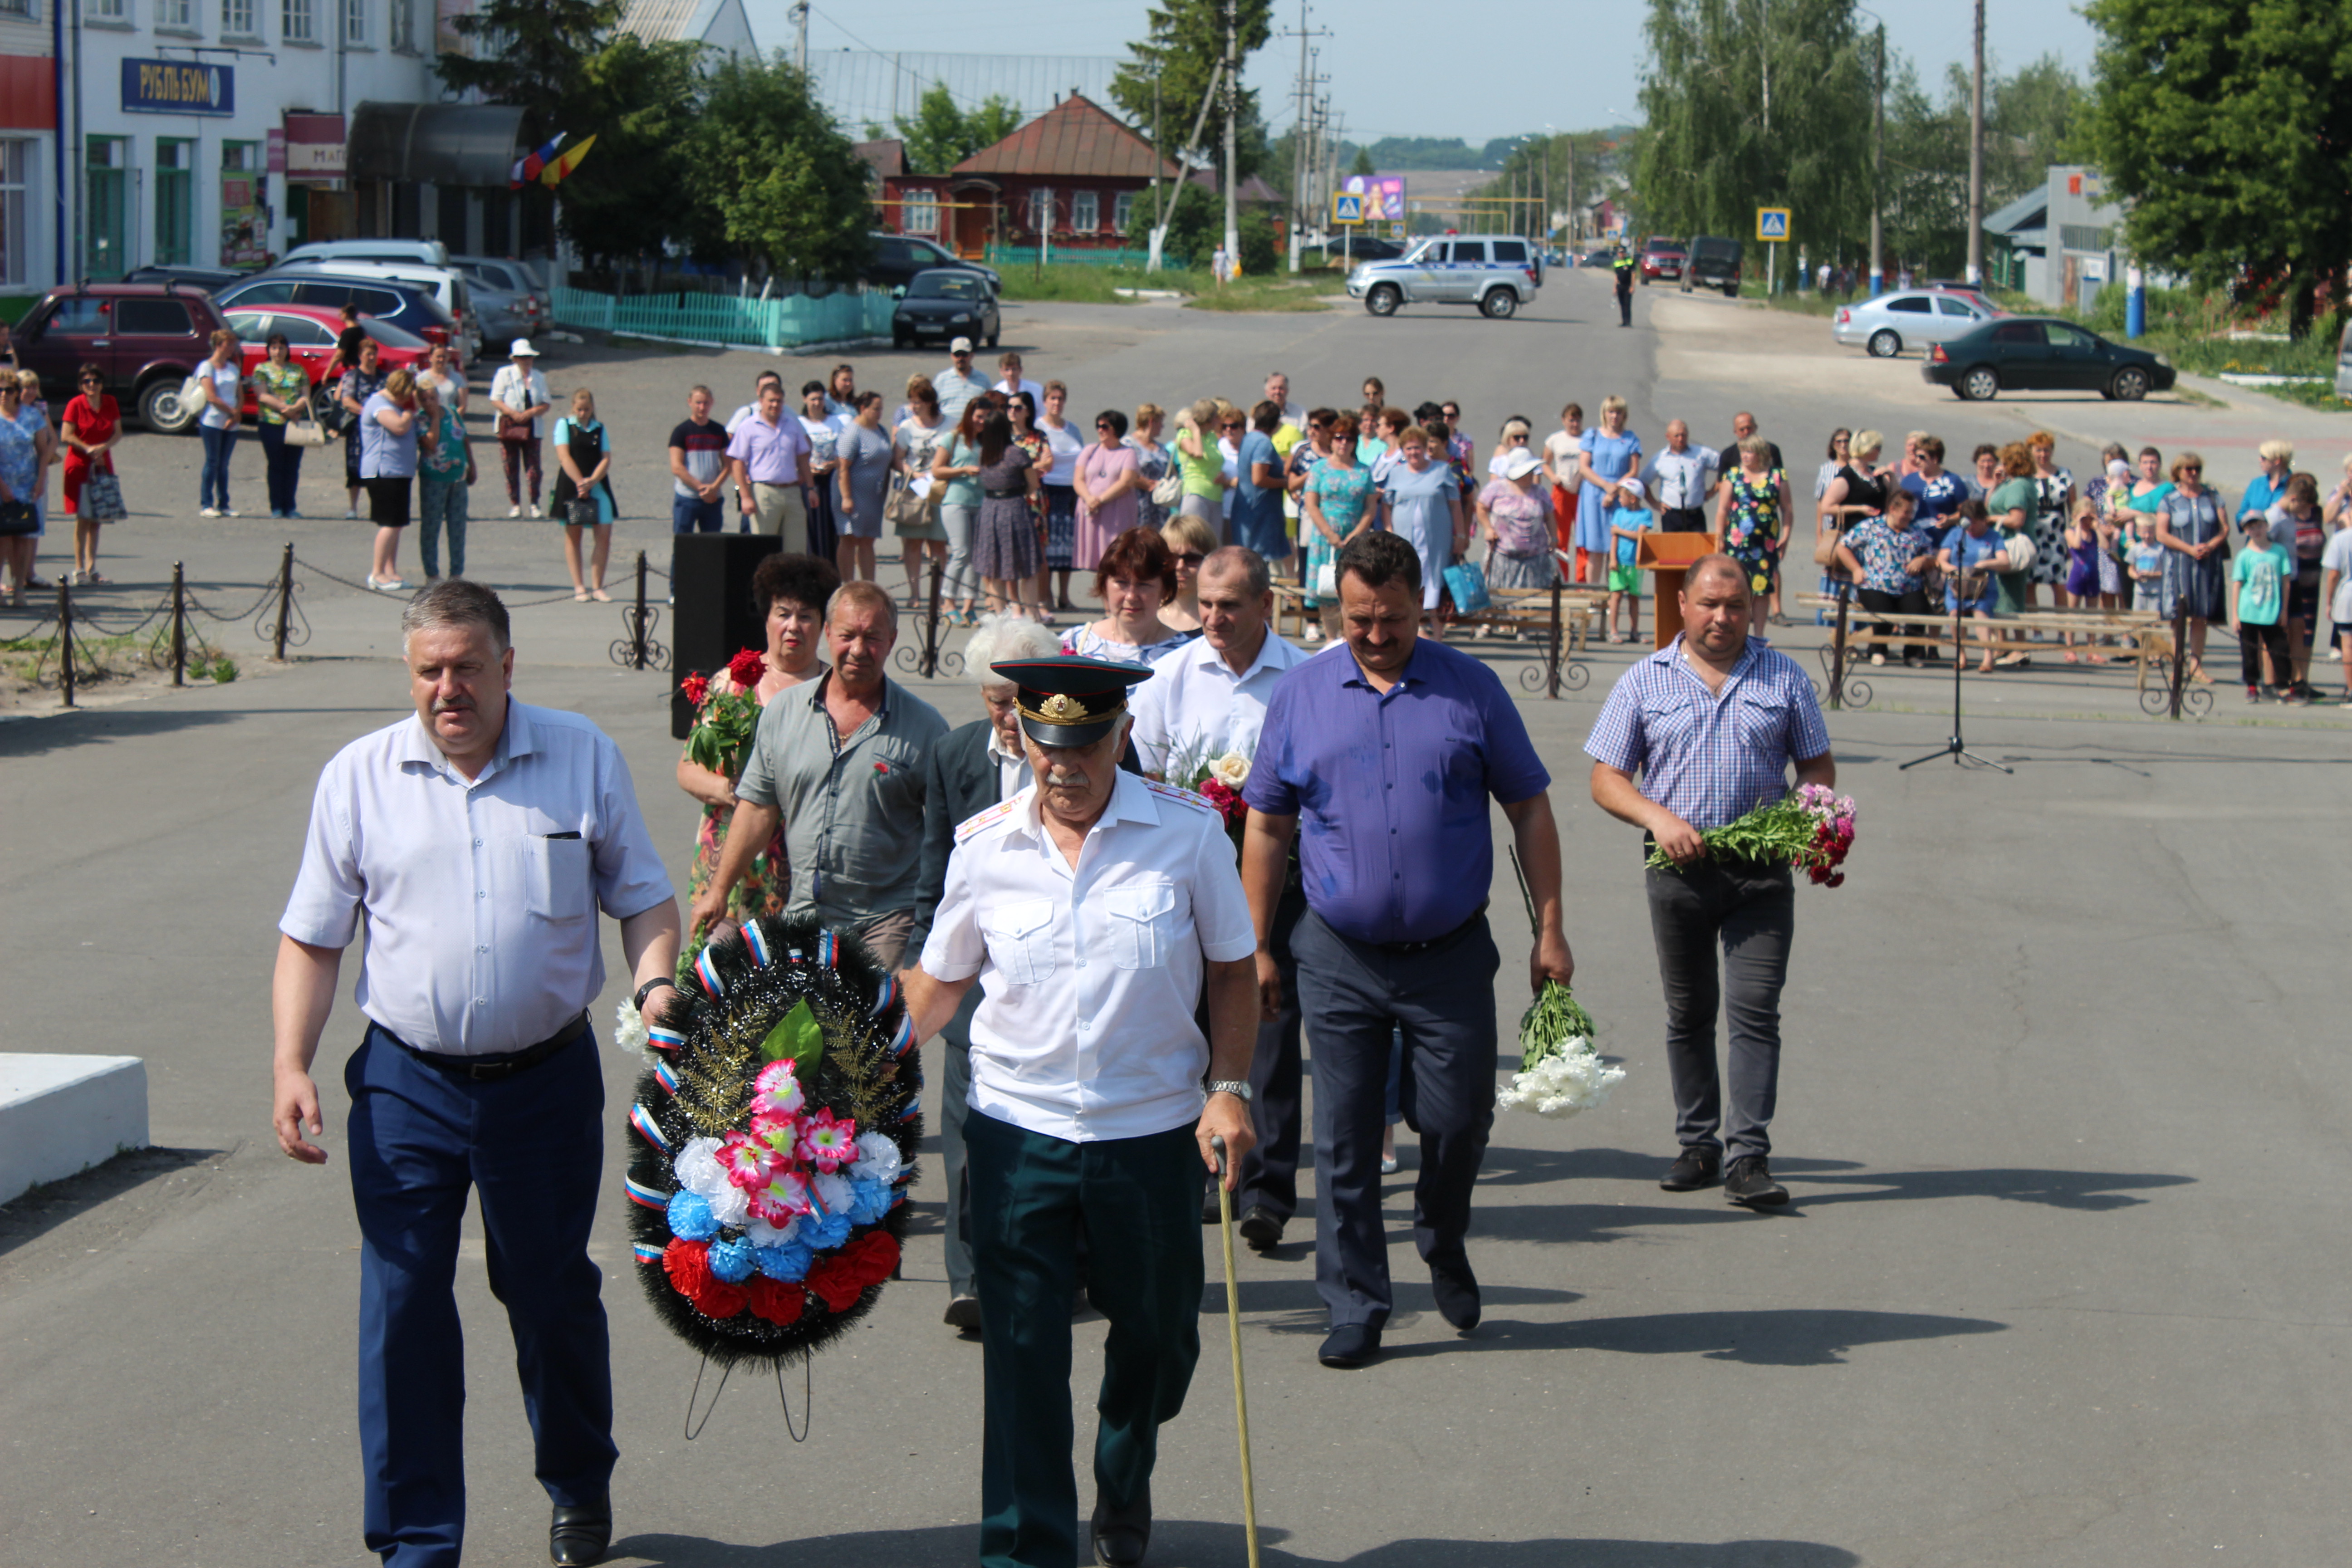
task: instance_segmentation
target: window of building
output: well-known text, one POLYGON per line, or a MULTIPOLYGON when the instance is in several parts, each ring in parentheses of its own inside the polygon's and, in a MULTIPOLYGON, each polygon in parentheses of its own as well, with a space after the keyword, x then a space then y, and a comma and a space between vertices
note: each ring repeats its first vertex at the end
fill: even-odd
POLYGON ((85 0, 83 14, 85 20, 112 24, 128 24, 131 20, 128 8, 129 0, 85 0))
POLYGON ((901 226, 906 232, 926 235, 938 234, 940 210, 936 193, 925 191, 908 192, 903 199, 901 226))
POLYGON ((31 21, 39 18, 36 0, 0 0, 0 16, 31 21))
POLYGON ((1071 230, 1076 233, 1094 233, 1099 229, 1099 205, 1098 194, 1092 191, 1082 191, 1074 194, 1071 199, 1071 230))
POLYGON ((157 138, 155 151, 154 262, 161 264, 187 264, 192 260, 194 223, 193 141, 178 138, 157 138))
POLYGON ((257 36, 257 0, 222 0, 222 36, 226 37, 250 37, 257 36))
POLYGON ((1113 225, 1116 232, 1124 235, 1130 231, 1134 206, 1137 194, 1130 191, 1118 193, 1114 198, 1113 225))
POLYGON ((1038 186, 1031 189, 1029 195, 1028 227, 1034 233, 1046 233, 1054 213, 1053 193, 1050 187, 1038 186))
POLYGON ((194 0, 156 0, 156 26, 163 30, 194 32, 197 28, 194 0))
POLYGON ((89 275, 121 274, 131 264, 125 256, 124 240, 128 226, 128 139, 123 137, 90 136, 86 142, 85 251, 78 272, 89 275))
POLYGON ((0 141, 0 287, 23 285, 26 282, 32 237, 28 225, 37 206, 30 184, 38 166, 34 142, 20 140, 0 141))
POLYGON ((415 0, 390 0, 390 21, 389 37, 390 47, 399 51, 414 52, 416 48, 415 0))
POLYGON ((315 44, 318 40, 316 19, 316 0, 282 0, 281 25, 283 40, 289 43, 315 44))
POLYGON ((343 41, 348 47, 367 47, 369 35, 366 0, 342 0, 342 25, 343 41))

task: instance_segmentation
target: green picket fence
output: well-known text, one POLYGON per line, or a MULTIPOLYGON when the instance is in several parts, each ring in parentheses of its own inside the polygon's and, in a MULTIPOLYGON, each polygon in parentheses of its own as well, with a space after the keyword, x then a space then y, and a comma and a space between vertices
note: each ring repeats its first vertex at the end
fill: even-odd
POLYGON ((767 300, 724 295, 674 292, 622 297, 559 286, 551 292, 554 318, 562 324, 621 334, 777 350, 814 342, 889 336, 894 300, 886 293, 861 289, 818 297, 796 295, 767 300))
MULTIPOLYGON (((1076 265, 1125 268, 1140 270, 1149 264, 1149 248, 1112 247, 1093 248, 1055 245, 1045 256, 1048 265, 1076 265)), ((1039 265, 1039 249, 1034 247, 992 245, 986 248, 987 264, 1004 269, 1039 265)), ((1185 255, 1168 251, 1162 258, 1164 267, 1181 270, 1188 264, 1185 255)))

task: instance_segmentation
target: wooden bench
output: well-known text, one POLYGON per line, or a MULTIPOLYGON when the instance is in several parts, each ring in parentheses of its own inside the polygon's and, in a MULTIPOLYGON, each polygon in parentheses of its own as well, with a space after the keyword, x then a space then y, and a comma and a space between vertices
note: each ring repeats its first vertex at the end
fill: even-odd
POLYGON ((1856 599, 1816 594, 1797 595, 1798 605, 1832 611, 1834 636, 1818 655, 1827 681, 1824 695, 1832 708, 1868 703, 1868 685, 1853 678, 1882 640, 1891 657, 1925 648, 1953 658, 1981 658, 1989 648, 1995 658, 2063 654, 2063 636, 2071 634, 2098 651, 2092 638, 2116 638, 2115 657, 2104 663, 2081 662, 2075 667, 2088 673, 2106 668, 2133 670, 2136 691, 2144 711, 2178 710, 2182 679, 2177 626, 2148 611, 2029 610, 1996 617, 1968 617, 1955 635, 1954 616, 1948 612, 1926 616, 1880 613, 1864 608, 1856 599), (2061 635, 2060 642, 2032 640, 2034 631, 2061 635), (1883 623, 1891 629, 1882 637, 1870 628, 1883 623))
MULTIPOLYGON (((1582 661, 1595 625, 1606 608, 1607 590, 1589 585, 1559 584, 1550 589, 1491 589, 1489 605, 1475 616, 1449 615, 1446 624, 1450 637, 1527 638, 1531 634, 1540 658, 1520 671, 1522 688, 1555 698, 1563 690, 1582 690, 1591 678, 1582 661)), ((1276 597, 1276 628, 1300 642, 1309 617, 1304 591, 1297 584, 1277 581, 1273 587, 1276 597)))

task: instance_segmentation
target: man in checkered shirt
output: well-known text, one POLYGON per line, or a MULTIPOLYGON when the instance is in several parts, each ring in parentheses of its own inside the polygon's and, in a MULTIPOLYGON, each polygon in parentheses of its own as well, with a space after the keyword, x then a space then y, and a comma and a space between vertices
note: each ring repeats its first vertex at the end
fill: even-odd
POLYGON ((1681 1152, 1660 1183, 1668 1191, 1692 1191, 1723 1181, 1729 1198, 1750 1205, 1783 1205, 1789 1194, 1769 1176, 1768 1128, 1774 1110, 1780 1045, 1779 1005, 1794 928, 1791 868, 1708 858, 1701 836, 1785 795, 1791 763, 1797 783, 1834 786, 1835 766, 1825 725, 1810 681, 1794 661, 1748 634, 1756 608, 1741 567, 1728 556, 1715 553, 1691 567, 1680 594, 1684 632, 1618 679, 1584 748, 1595 759, 1590 789, 1597 805, 1643 830, 1675 865, 1647 871, 1647 890, 1668 1016, 1667 1049, 1681 1152), (1716 1060, 1714 1019, 1727 988, 1729 1109, 1727 1127, 1716 1060), (1714 949, 1724 950, 1720 980, 1714 949))

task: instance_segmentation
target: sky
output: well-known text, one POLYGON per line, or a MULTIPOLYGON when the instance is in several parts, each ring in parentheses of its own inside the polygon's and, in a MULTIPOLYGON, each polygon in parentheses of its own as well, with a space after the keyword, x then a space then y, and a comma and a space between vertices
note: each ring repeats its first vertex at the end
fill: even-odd
MULTIPOLYGON (((1486 0, 1461 12, 1419 0, 1310 0, 1306 26, 1331 33, 1309 39, 1348 139, 1370 142, 1385 135, 1460 137, 1472 145, 1550 125, 1562 132, 1637 121, 1644 5, 1632 0, 1612 5, 1540 0, 1532 5, 1486 0), (1572 18, 1572 25, 1535 24, 1536 17, 1572 18)), ((854 48, 1005 55, 1118 56, 1147 29, 1141 0, 1005 0, 982 5, 938 0, 891 0, 866 5, 819 0, 810 20, 810 50, 854 48)), ((1986 0, 1988 59, 2011 68, 2052 51, 2079 73, 2087 74, 2096 34, 2073 6, 2042 0, 1986 0)), ((1969 58, 1971 8, 1966 0, 1877 0, 1873 9, 1885 20, 1889 47, 1914 59, 1925 82, 1937 80, 1946 64, 1969 58)), ((1278 132, 1291 121, 1298 47, 1297 0, 1276 0, 1276 35, 1245 72, 1269 126, 1278 132)), ((794 39, 787 0, 745 0, 754 35, 765 49, 789 48, 794 39)))

